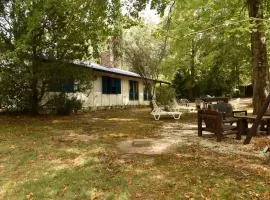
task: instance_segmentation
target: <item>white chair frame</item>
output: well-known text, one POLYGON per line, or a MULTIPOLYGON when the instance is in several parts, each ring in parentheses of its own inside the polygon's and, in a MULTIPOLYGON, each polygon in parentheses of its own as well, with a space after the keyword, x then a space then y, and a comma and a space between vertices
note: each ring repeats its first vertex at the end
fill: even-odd
POLYGON ((176 112, 178 111, 172 112, 170 112, 162 110, 156 103, 155 100, 152 100, 152 103, 154 108, 151 113, 151 116, 152 114, 155 120, 159 120, 161 116, 171 116, 175 119, 177 120, 178 118, 179 120, 182 114, 182 112, 176 112))

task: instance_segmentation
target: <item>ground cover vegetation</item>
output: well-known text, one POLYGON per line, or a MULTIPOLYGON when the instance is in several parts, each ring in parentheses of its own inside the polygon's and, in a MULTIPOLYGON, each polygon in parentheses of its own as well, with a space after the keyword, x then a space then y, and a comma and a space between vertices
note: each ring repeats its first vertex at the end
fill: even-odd
POLYGON ((263 164, 263 158, 258 156, 257 151, 262 145, 255 146, 250 149, 233 139, 224 139, 221 145, 231 145, 230 149, 224 146, 220 151, 216 151, 217 144, 214 136, 201 138, 197 137, 196 129, 189 134, 188 140, 181 143, 171 152, 159 154, 143 153, 145 154, 128 154, 118 150, 118 143, 127 140, 148 139, 164 141, 164 134, 173 135, 179 132, 178 139, 184 138, 183 125, 196 125, 195 114, 186 114, 182 116, 181 122, 168 119, 156 122, 149 115, 149 109, 139 109, 137 110, 122 110, 94 112, 90 114, 79 114, 65 117, 49 116, 32 117, 28 116, 0 116, 0 139, 1 143, 0 152, 0 199, 7 199, 139 199, 257 199, 269 199, 270 192, 269 183, 269 165, 263 164), (240 153, 235 150, 239 148, 243 148, 240 153), (211 146, 202 146, 202 144, 210 144, 211 146))
MULTIPOLYGON (((268 65, 269 35, 269 17, 270 5, 267 0, 136 0, 94 0, 90 1, 80 0, 0 0, 0 111, 42 113, 45 108, 55 110, 61 115, 79 111, 82 103, 62 92, 45 105, 42 100, 52 83, 59 83, 64 88, 71 81, 77 82, 73 92, 83 92, 91 90, 92 83, 95 78, 89 70, 75 66, 73 61, 84 60, 95 60, 110 41, 109 47, 113 53, 115 67, 120 65, 138 73, 144 78, 147 89, 156 95, 160 103, 166 104, 175 97, 192 99, 205 95, 238 95, 240 85, 253 84, 253 110, 256 114, 265 100, 269 85, 268 65), (159 25, 146 23, 140 16, 140 12, 150 5, 161 16, 159 25), (152 85, 148 78, 173 82, 173 87, 152 85)), ((217 144, 213 136, 197 137, 197 129, 196 114, 183 114, 180 122, 169 119, 154 121, 149 114, 151 109, 112 110, 86 113, 79 113, 69 116, 40 115, 34 116, 20 114, 0 115, 0 199, 244 199, 270 199, 270 169, 260 152, 269 142, 269 138, 255 137, 251 144, 246 146, 232 137, 225 137, 223 141, 217 144), (158 144, 158 149, 148 145, 158 144), (166 145, 172 148, 163 150, 166 145)))

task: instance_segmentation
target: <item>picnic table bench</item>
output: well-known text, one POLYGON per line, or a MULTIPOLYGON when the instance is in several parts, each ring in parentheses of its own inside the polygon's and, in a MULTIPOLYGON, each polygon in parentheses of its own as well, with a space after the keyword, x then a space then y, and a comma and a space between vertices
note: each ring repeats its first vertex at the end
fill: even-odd
POLYGON ((209 104, 211 104, 215 102, 222 102, 227 103, 229 102, 229 98, 225 97, 206 97, 202 98, 198 98, 195 100, 196 104, 196 107, 199 109, 203 109, 207 108, 209 104))
POLYGON ((211 132, 215 134, 217 138, 217 141, 220 142, 225 132, 229 133, 229 131, 231 131, 235 130, 236 134, 238 132, 237 130, 237 126, 223 124, 223 115, 221 112, 210 110, 198 110, 198 136, 202 136, 202 132, 205 131, 211 132), (203 128, 203 121, 205 125, 203 128))

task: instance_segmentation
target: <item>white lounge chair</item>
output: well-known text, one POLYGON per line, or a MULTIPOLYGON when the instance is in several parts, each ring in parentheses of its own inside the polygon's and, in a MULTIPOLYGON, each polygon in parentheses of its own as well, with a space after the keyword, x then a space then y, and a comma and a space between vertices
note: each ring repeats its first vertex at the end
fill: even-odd
POLYGON ((163 110, 159 107, 158 106, 155 101, 156 100, 152 100, 153 108, 152 113, 151 111, 151 116, 152 114, 155 120, 159 120, 161 116, 171 116, 175 119, 180 119, 180 117, 182 113, 180 112, 174 111, 176 112, 170 112, 163 110))
POLYGON ((174 99, 173 102, 173 110, 176 111, 181 112, 179 111, 188 112, 196 112, 196 108, 192 107, 191 107, 187 104, 189 103, 187 99, 185 102, 183 106, 183 102, 179 103, 181 104, 179 105, 176 99, 174 99))
MULTIPOLYGON (((190 102, 189 101, 188 99, 180 99, 180 101, 179 101, 181 106, 185 106, 188 107, 190 102)), ((175 98, 174 100, 177 102, 175 98)))

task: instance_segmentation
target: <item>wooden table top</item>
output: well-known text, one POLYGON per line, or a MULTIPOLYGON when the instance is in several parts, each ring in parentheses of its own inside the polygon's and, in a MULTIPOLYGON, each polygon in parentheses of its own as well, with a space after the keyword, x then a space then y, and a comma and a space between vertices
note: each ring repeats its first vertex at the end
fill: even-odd
POLYGON ((198 98, 195 100, 201 100, 205 102, 210 102, 223 101, 227 103, 228 103, 229 99, 230 98, 224 97, 206 97, 202 98, 198 98))
MULTIPOLYGON (((233 116, 236 118, 243 119, 256 119, 257 115, 241 115, 237 116, 233 116)), ((269 119, 270 121, 270 116, 263 116, 262 119, 268 120, 269 119)))

